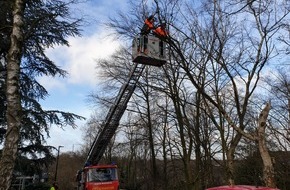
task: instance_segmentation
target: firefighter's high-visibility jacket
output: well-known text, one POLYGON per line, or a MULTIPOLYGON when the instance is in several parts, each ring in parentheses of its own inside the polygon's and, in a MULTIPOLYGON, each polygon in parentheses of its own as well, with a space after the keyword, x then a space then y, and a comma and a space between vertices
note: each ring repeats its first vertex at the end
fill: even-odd
POLYGON ((141 30, 141 34, 144 35, 146 35, 150 33, 150 31, 154 29, 155 28, 154 23, 154 18, 152 14, 151 16, 145 19, 144 24, 141 30))
POLYGON ((153 29, 153 33, 159 37, 167 37, 168 35, 168 33, 164 27, 160 26, 158 27, 154 30, 153 29))
POLYGON ((154 27, 153 20, 149 20, 148 17, 145 21, 145 23, 148 27, 149 29, 153 29, 154 27))

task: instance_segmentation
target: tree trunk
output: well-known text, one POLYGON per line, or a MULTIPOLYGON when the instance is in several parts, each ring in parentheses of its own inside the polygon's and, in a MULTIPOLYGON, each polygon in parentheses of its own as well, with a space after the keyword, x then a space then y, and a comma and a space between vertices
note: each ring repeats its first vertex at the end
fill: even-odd
POLYGON ((276 187, 273 163, 267 147, 266 144, 265 131, 267 118, 271 107, 270 103, 267 103, 267 104, 260 114, 259 116, 258 123, 258 142, 260 154, 263 161, 263 168, 264 166, 263 173, 263 178, 266 186, 269 187, 275 188, 276 187))
POLYGON ((201 146, 201 142, 200 133, 201 135, 200 128, 201 124, 200 120, 202 119, 201 114, 201 95, 202 94, 198 93, 196 95, 196 111, 195 120, 196 122, 194 126, 193 125, 194 130, 195 148, 195 153, 196 157, 195 168, 196 173, 194 189, 196 190, 200 190, 202 186, 202 181, 204 181, 204 175, 202 174, 205 169, 204 167, 203 170, 201 166, 202 162, 201 146))
MULTIPOLYGON (((152 174, 153 190, 158 189, 159 174, 158 172, 156 160, 155 148, 154 144, 153 129, 152 130, 153 126, 151 121, 151 117, 152 116, 148 115, 148 139, 150 148, 151 158, 152 170, 152 174)), ((149 114, 150 111, 148 111, 149 114)), ((147 109, 149 110, 149 108, 147 109)))
POLYGON ((148 86, 147 84, 146 92, 144 94, 146 98, 147 118, 148 119, 147 122, 148 134, 149 147, 151 155, 152 176, 153 190, 158 189, 159 177, 158 169, 156 161, 155 147, 154 136, 153 136, 154 134, 152 120, 151 115, 150 96, 148 86))
POLYGON ((1 190, 8 190, 11 184, 12 179, 12 175, 15 165, 15 161, 17 157, 18 145, 20 135, 20 131, 22 114, 21 102, 20 97, 19 86, 20 64, 22 55, 23 39, 23 32, 22 30, 23 26, 24 4, 23 0, 16 0, 13 9, 13 25, 12 32, 10 37, 11 41, 10 47, 7 58, 7 77, 6 81, 7 87, 6 91, 7 101, 7 110, 6 114, 7 122, 7 131, 5 137, 5 141, 2 156, 0 162, 0 184, 1 190))
POLYGON ((167 155, 168 147, 167 139, 167 135, 168 129, 167 131, 168 121, 168 117, 167 119, 168 113, 168 109, 167 104, 168 106, 167 98, 166 100, 166 105, 164 109, 164 123, 162 131, 163 136, 162 137, 162 144, 163 162, 163 173, 162 180, 163 178, 162 184, 162 188, 163 190, 167 190, 168 189, 168 185, 169 183, 167 169, 168 171, 168 159, 167 155))
POLYGON ((192 190, 194 189, 193 172, 193 171, 190 164, 191 149, 190 147, 192 146, 187 147, 186 143, 186 139, 185 128, 182 118, 181 110, 180 109, 180 105, 178 105, 174 108, 176 109, 178 123, 179 129, 179 133, 180 137, 181 145, 183 156, 182 160, 183 160, 184 167, 185 181, 185 185, 184 189, 188 190, 192 190))
POLYGON ((234 182, 234 156, 235 148, 230 148, 226 153, 227 157, 226 172, 227 170, 226 175, 228 183, 228 185, 232 186, 232 185, 236 184, 234 182))
POLYGON ((227 175, 228 185, 235 185, 234 176, 234 170, 235 172, 234 163, 234 154, 237 146, 242 136, 240 133, 237 133, 234 138, 231 142, 230 146, 226 153, 227 157, 227 175))

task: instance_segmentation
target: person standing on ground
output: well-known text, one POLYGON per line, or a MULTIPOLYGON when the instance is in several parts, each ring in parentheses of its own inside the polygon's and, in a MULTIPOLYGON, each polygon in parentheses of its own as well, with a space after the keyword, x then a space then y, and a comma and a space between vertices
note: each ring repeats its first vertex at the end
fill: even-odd
POLYGON ((52 190, 58 190, 58 186, 57 182, 53 182, 53 184, 51 188, 49 189, 52 190))

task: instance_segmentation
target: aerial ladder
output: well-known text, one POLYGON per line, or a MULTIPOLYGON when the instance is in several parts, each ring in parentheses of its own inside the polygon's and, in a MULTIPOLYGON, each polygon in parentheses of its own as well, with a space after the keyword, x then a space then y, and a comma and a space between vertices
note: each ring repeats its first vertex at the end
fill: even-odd
POLYGON ((92 165, 98 164, 107 146, 111 140, 115 133, 121 119, 121 118, 125 111, 128 103, 136 87, 136 85, 145 67, 145 65, 139 64, 135 64, 131 72, 130 73, 128 81, 124 84, 123 85, 118 94, 105 119, 102 125, 102 130, 94 141, 89 151, 86 161, 87 164, 94 164, 92 165))
POLYGON ((146 65, 158 66, 159 67, 163 65, 166 62, 163 41, 156 37, 151 35, 144 36, 136 37, 133 41, 133 51, 132 51, 134 66, 132 70, 129 75, 127 82, 123 84, 121 88, 104 121, 102 124, 102 129, 98 136, 95 139, 90 149, 86 160, 86 164, 98 164, 106 148, 114 135, 116 131, 120 121, 126 109, 128 103, 136 87, 136 85, 146 65))
POLYGON ((119 184, 117 174, 117 165, 98 165, 107 147, 115 133, 122 117, 127 107, 127 105, 135 89, 139 79, 146 65, 156 66, 159 67, 166 63, 165 44, 162 40, 155 36, 151 35, 141 35, 134 38, 132 46, 132 56, 134 64, 127 81, 122 86, 114 102, 110 108, 101 126, 101 131, 92 144, 87 156, 84 168, 78 174, 77 180, 78 182, 78 190, 88 190, 106 188, 114 190, 119 188, 119 184), (102 178, 96 176, 104 176, 102 178))

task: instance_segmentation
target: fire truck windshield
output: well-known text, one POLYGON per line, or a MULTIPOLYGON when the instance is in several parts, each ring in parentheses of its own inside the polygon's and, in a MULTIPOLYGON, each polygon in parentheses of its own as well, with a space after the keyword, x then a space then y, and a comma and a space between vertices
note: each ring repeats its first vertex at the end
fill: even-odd
POLYGON ((90 168, 88 172, 88 182, 100 182, 111 181, 118 180, 117 177, 117 172, 116 168, 90 168))

